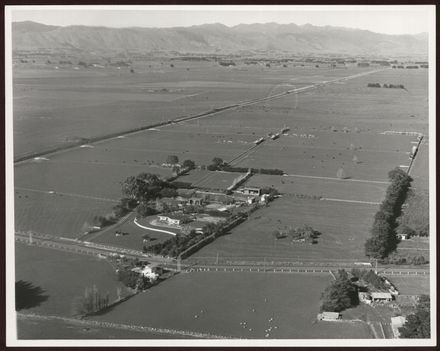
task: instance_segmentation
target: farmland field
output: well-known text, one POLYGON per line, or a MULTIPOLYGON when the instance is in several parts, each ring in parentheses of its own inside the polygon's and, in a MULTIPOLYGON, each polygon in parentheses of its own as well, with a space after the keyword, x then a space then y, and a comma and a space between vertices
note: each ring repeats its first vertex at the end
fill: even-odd
POLYGON ((298 199, 290 197, 284 197, 271 203, 269 207, 260 210, 252 214, 248 221, 233 229, 230 234, 219 238, 211 244, 198 251, 193 257, 214 257, 218 254, 223 257, 247 258, 290 259, 361 259, 365 260, 363 244, 369 236, 369 232, 377 206, 365 204, 337 203, 326 201, 298 199), (272 233, 276 229, 283 229, 299 227, 305 224, 310 225, 316 230, 322 233, 318 239, 318 243, 313 245, 301 243, 292 243, 290 238, 276 240, 272 233), (345 219, 341 225, 341 218, 345 219))
POLYGON ((270 338, 370 338, 368 326, 360 323, 342 323, 316 322, 316 316, 319 311, 319 298, 322 291, 331 279, 329 275, 292 275, 253 273, 201 273, 181 274, 131 299, 99 318, 101 320, 177 329, 183 329, 237 338, 265 338, 265 328, 276 326, 270 333, 270 338), (248 323, 246 329, 239 324, 244 321, 248 323))
POLYGON ((33 286, 39 286, 43 291, 43 295, 49 297, 41 305, 21 310, 21 312, 42 314, 71 316, 73 311, 72 311, 74 299, 83 296, 86 288, 92 288, 94 284, 103 294, 109 293, 110 301, 116 300, 116 290, 119 286, 124 290, 126 289, 117 281, 115 272, 109 264, 96 258, 56 251, 38 247, 33 247, 17 244, 16 247, 16 272, 15 281, 23 281, 32 283, 33 286))
MULTIPOLYGON (((136 74, 130 73, 128 69, 123 70, 109 69, 56 70, 47 68, 33 69, 20 69, 14 71, 14 118, 15 148, 14 152, 16 156, 39 150, 43 150, 55 144, 60 145, 75 139, 105 134, 197 113, 237 102, 237 96, 242 100, 249 100, 280 92, 277 88, 280 84, 286 84, 285 75, 293 71, 286 69, 275 69, 271 70, 258 68, 232 69, 219 67, 217 63, 174 63, 174 69, 167 64, 157 62, 150 68, 144 65, 135 68, 136 74), (23 104, 24 99, 30 103, 23 104), (91 92, 95 98, 91 99, 91 92)), ((302 81, 289 82, 296 87, 322 79, 329 79, 345 75, 346 71, 325 69, 320 70, 317 76, 315 70, 298 69, 302 81)), ((358 72, 363 69, 353 69, 358 72)))

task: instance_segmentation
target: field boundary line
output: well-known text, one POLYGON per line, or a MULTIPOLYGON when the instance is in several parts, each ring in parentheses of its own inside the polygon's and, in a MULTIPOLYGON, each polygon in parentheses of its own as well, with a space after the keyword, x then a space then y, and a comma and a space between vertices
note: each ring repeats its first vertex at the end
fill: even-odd
POLYGON ((134 224, 141 228, 153 231, 160 232, 168 234, 175 236, 177 235, 176 233, 164 230, 153 228, 145 226, 142 225, 137 222, 136 217, 133 222, 134 222, 134 224))
POLYGON ((320 198, 321 201, 332 201, 339 202, 356 203, 365 204, 376 205, 380 205, 380 203, 378 202, 373 202, 357 200, 342 199, 330 198, 320 198))
POLYGON ((106 328, 128 330, 138 332, 146 332, 164 334, 169 334, 186 336, 190 336, 196 338, 205 338, 224 339, 228 337, 222 336, 206 333, 172 329, 151 327, 152 326, 133 325, 88 319, 71 318, 67 317, 50 315, 28 314, 17 312, 17 319, 51 320, 68 322, 76 324, 102 328, 106 328))
POLYGON ((89 199, 100 201, 103 201, 117 203, 119 202, 119 200, 106 198, 90 196, 86 195, 72 193, 58 192, 60 191, 41 190, 22 187, 14 187, 14 189, 33 192, 41 193, 49 195, 60 195, 74 197, 89 199))
POLYGON ((332 180, 348 182, 363 182, 367 183, 384 184, 390 184, 390 182, 388 181, 369 180, 355 179, 343 179, 331 177, 317 176, 304 175, 294 174, 285 174, 282 176, 287 177, 291 177, 308 178, 315 179, 332 180))

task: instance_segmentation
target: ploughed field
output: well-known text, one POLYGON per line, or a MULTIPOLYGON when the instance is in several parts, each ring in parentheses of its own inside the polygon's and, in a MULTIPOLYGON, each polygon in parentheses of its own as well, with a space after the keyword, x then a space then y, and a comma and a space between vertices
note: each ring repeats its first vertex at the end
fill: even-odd
POLYGON ((316 322, 316 317, 319 312, 319 303, 320 295, 331 279, 331 275, 309 275, 293 274, 198 272, 179 275, 162 283, 114 308, 104 315, 93 318, 105 321, 200 332, 221 336, 256 339, 273 338, 281 339, 296 338, 306 339, 311 338, 371 338, 367 324, 360 323, 342 323, 316 322))

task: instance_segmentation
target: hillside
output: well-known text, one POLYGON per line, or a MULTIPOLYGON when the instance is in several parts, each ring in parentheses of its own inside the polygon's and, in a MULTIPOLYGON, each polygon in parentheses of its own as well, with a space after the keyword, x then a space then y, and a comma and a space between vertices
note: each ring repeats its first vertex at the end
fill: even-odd
POLYGON ((298 53, 319 53, 385 55, 428 55, 428 39, 425 33, 414 35, 389 35, 354 29, 340 27, 286 24, 267 23, 263 24, 242 24, 232 27, 219 24, 211 24, 187 27, 161 28, 118 28, 79 26, 53 26, 28 21, 24 22, 14 22, 12 26, 13 50, 59 49, 68 50, 113 52, 118 51, 137 51, 141 52, 158 51, 200 52, 207 53, 234 53, 246 50, 298 53))

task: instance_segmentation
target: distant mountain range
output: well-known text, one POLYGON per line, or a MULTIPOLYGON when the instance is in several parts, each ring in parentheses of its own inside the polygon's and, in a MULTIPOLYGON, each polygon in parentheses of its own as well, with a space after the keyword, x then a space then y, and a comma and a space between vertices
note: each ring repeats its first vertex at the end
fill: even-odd
POLYGON ((287 24, 268 23, 262 24, 242 24, 230 27, 220 24, 210 24, 187 27, 159 28, 117 28, 82 26, 51 26, 29 21, 12 23, 12 40, 13 50, 58 49, 90 52, 91 51, 111 52, 120 51, 136 51, 140 52, 159 51, 170 51, 200 53, 238 53, 244 51, 263 51, 297 53, 370 55, 393 56, 401 55, 416 56, 425 56, 428 52, 428 33, 413 35, 391 35, 376 33, 370 31, 340 27, 287 24))

